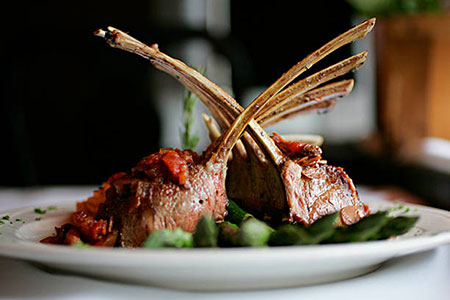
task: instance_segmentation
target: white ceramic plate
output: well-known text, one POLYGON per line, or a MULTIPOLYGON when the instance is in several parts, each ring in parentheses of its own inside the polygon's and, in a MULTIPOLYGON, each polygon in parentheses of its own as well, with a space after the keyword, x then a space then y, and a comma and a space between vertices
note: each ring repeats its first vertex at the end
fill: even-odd
MULTIPOLYGON (((0 255, 26 260, 61 271, 108 279, 180 289, 199 290, 228 290, 273 288, 305 285, 339 280, 354 277, 377 269, 380 264, 388 259, 408 254, 427 250, 443 244, 450 243, 450 212, 421 206, 405 205, 409 210, 408 214, 421 216, 417 225, 410 233, 393 240, 378 241, 346 244, 261 248, 199 249, 127 249, 81 248, 39 244, 40 239, 53 233, 54 227, 63 224, 76 206, 67 204, 48 211, 42 215, 36 213, 33 207, 0 212, 0 221, 3 216, 9 215, 9 221, 2 220, 4 224, 0 226, 0 255), (37 222, 34 218, 42 218, 37 222)), ((393 207, 391 203, 377 201, 370 203, 371 211, 393 207)))

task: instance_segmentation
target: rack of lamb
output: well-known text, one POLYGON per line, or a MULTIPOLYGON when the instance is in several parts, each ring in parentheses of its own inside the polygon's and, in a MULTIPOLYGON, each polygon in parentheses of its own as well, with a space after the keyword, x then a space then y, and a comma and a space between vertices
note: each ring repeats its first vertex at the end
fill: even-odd
POLYGON ((293 80, 325 56, 344 45, 365 37, 375 24, 375 19, 369 19, 332 40, 296 64, 244 109, 228 94, 197 71, 160 51, 157 44, 148 46, 112 26, 105 31, 100 29, 94 34, 105 39, 110 46, 137 54, 147 59, 157 68, 171 75, 197 96, 207 107, 218 126, 209 117, 204 116, 213 143, 200 155, 190 150, 165 148, 144 158, 128 173, 119 173, 112 176, 92 197, 77 205, 77 210, 72 217, 72 223, 91 244, 130 247, 139 247, 149 234, 157 230, 178 228, 191 233, 203 215, 210 215, 218 222, 222 222, 227 214, 228 198, 235 200, 245 209, 272 222, 286 221, 309 225, 323 216, 340 211, 340 222, 347 225, 357 222, 369 214, 368 208, 360 201, 353 182, 341 168, 328 165, 322 158, 322 150, 316 145, 286 141, 276 133, 271 137, 264 131, 264 127, 300 114, 326 110, 336 105, 336 99, 349 93, 353 86, 353 80, 345 80, 325 85, 329 81, 361 66, 366 59, 367 51, 357 54, 313 74, 290 85, 293 80))

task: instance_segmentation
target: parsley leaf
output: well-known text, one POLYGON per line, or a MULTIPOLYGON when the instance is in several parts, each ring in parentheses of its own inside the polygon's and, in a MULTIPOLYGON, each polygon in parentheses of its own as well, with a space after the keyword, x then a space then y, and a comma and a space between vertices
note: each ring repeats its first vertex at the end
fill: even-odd
POLYGON ((46 210, 42 210, 41 208, 35 208, 34 211, 35 213, 40 214, 45 214, 46 212, 46 210))

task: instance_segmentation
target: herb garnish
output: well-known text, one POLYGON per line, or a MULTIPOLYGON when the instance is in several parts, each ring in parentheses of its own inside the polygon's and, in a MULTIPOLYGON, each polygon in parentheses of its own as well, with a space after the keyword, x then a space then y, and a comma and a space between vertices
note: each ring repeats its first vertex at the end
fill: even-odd
POLYGON ((35 218, 35 221, 40 221, 41 219, 42 218, 39 217, 35 218))
POLYGON ((55 210, 58 208, 55 206, 48 206, 47 209, 47 210, 51 211, 49 210, 55 210))
MULTIPOLYGON (((199 140, 198 134, 192 134, 192 129, 195 120, 194 113, 195 106, 197 102, 198 98, 196 95, 187 89, 185 89, 183 97, 183 108, 182 123, 184 128, 181 132, 182 145, 183 149, 190 149, 194 150, 199 140)), ((202 74, 204 74, 204 69, 197 70, 202 74)))
POLYGON ((8 215, 5 216, 4 215, 2 219, 5 220, 9 221, 10 220, 10 216, 8 215))
POLYGON ((22 220, 17 218, 15 221, 17 222, 21 222, 22 220))
POLYGON ((35 213, 40 214, 45 214, 46 212, 46 210, 42 210, 41 208, 35 208, 34 211, 35 213))
POLYGON ((0 225, 3 225, 4 223, 4 222, 0 220, 0 225))

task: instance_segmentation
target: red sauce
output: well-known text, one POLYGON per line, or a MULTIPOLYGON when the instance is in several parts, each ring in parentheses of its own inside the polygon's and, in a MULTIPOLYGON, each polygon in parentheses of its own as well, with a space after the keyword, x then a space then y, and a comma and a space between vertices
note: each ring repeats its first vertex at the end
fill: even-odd
POLYGON ((182 150, 169 148, 165 148, 156 153, 155 153, 142 159, 133 170, 132 176, 137 174, 139 172, 145 172, 147 179, 160 178, 167 178, 175 183, 182 185, 186 184, 189 175, 188 164, 195 164, 198 158, 196 153, 190 150, 182 150))
POLYGON ((272 138, 276 144, 283 152, 284 153, 289 156, 295 156, 296 153, 302 152, 302 151, 304 144, 298 143, 300 142, 295 142, 287 141, 280 136, 280 135, 275 132, 273 132, 273 134, 272 138))
POLYGON ((92 217, 87 215, 84 211, 79 211, 72 214, 72 224, 77 228, 78 228, 81 233, 88 241, 93 242, 97 241, 103 238, 107 234, 108 224, 107 220, 96 220, 92 217))
POLYGON ((164 164, 167 168, 173 180, 177 181, 179 185, 184 185, 186 182, 188 174, 188 169, 186 161, 176 152, 174 151, 169 151, 163 155, 162 160, 164 164))

